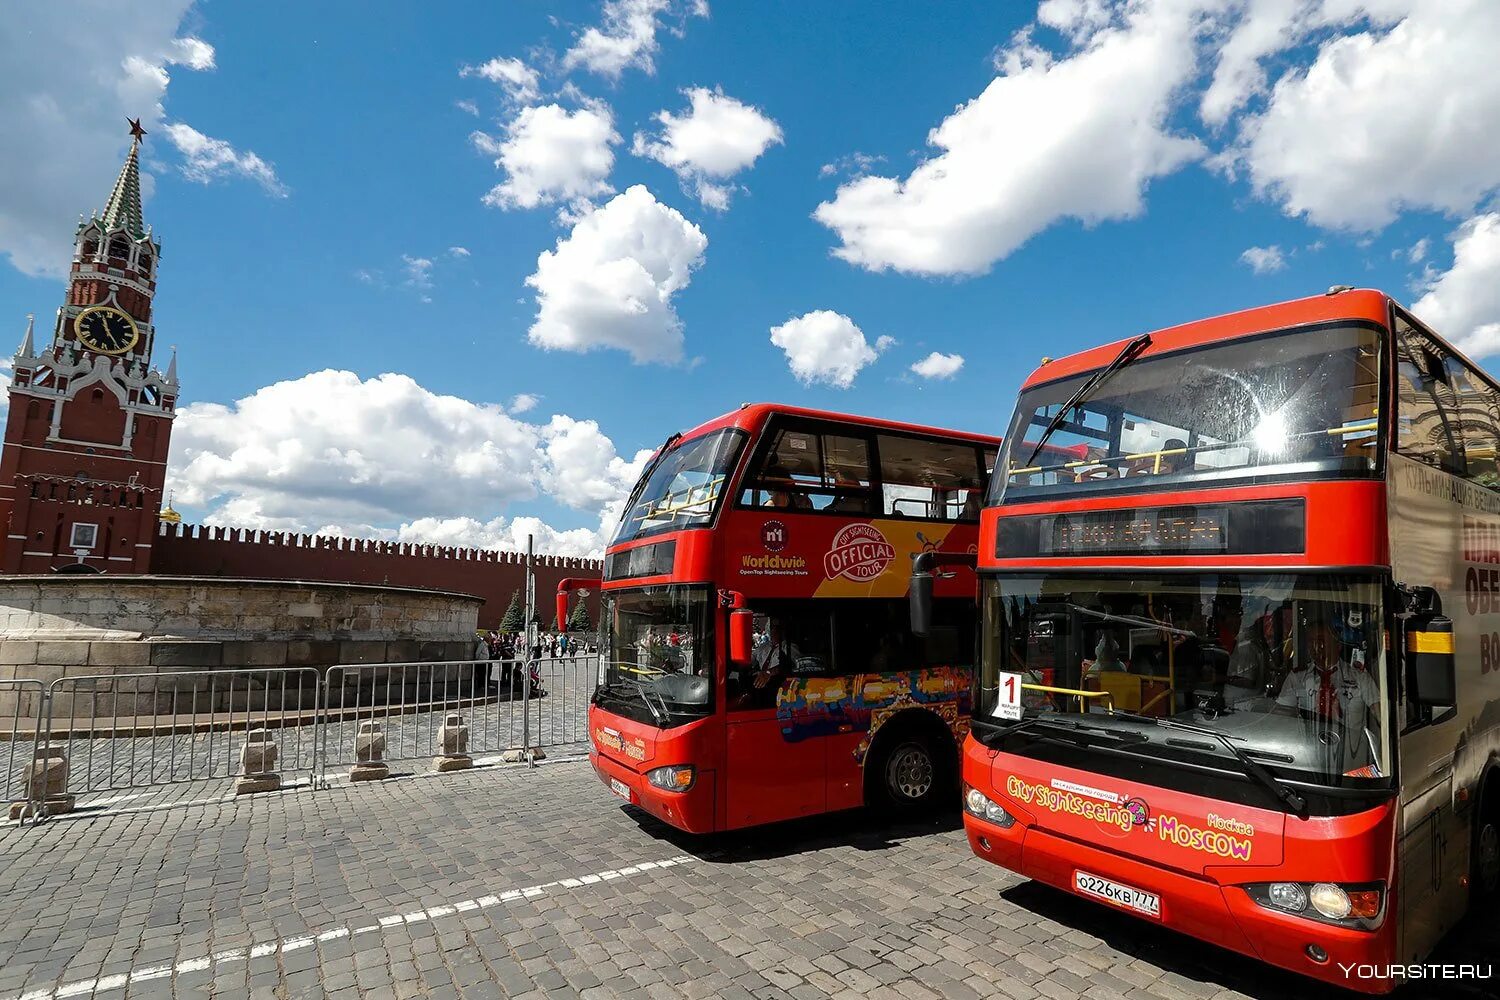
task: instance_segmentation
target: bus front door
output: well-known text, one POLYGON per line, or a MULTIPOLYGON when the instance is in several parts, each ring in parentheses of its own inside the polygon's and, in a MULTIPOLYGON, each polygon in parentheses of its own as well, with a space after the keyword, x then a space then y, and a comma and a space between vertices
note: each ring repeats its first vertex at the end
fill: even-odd
POLYGON ((727 722, 727 826, 732 828, 785 820, 821 812, 826 808, 826 754, 821 738, 801 738, 789 721, 779 717, 776 707, 753 707, 740 709, 731 708, 727 722))

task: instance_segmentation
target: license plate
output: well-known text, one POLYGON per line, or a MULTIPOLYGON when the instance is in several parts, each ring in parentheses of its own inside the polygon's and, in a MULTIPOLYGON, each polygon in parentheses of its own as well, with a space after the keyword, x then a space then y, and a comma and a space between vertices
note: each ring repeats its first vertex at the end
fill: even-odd
POLYGON ((622 798, 627 802, 631 802, 631 791, 628 785, 614 778, 609 778, 609 786, 612 792, 622 798))
POLYGON ((1076 871, 1074 879, 1075 889, 1082 894, 1097 898, 1154 918, 1160 918, 1160 901, 1157 895, 1127 886, 1081 871, 1076 871))

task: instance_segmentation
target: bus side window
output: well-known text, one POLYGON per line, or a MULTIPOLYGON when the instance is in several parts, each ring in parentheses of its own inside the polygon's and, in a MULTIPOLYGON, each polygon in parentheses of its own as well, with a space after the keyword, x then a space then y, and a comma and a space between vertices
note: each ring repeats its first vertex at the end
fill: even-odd
POLYGON ((1483 377, 1471 371, 1454 357, 1447 360, 1448 380, 1454 391, 1457 409, 1458 436, 1462 439, 1467 478, 1478 485, 1493 489, 1500 488, 1500 472, 1497 468, 1497 417, 1500 413, 1500 395, 1483 377))
POLYGON ((749 478, 740 498, 741 505, 800 511, 826 510, 843 513, 869 513, 872 492, 868 441, 864 438, 785 427, 776 432, 757 469, 749 478))
POLYGON ((1397 314, 1396 327, 1398 339, 1397 363, 1398 421, 1397 450, 1409 457, 1454 474, 1464 475, 1466 471, 1463 440, 1458 434, 1459 406, 1442 351, 1397 314))
POLYGON ((982 483, 976 450, 972 446, 896 435, 881 435, 877 438, 882 492, 882 513, 886 516, 953 521, 961 519, 977 520, 982 483))

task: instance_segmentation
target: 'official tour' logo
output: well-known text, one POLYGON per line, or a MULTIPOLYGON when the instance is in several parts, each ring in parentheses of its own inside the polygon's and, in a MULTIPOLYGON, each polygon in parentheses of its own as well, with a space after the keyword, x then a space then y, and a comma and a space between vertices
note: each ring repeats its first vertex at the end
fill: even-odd
POLYGON ((835 535, 824 559, 825 573, 831 579, 842 576, 857 582, 868 582, 880 576, 895 558, 895 548, 872 523, 856 523, 844 527, 835 535))
POLYGON ((761 535, 763 545, 766 551, 774 553, 782 551, 787 546, 787 529, 782 522, 775 520, 768 520, 763 525, 761 535))

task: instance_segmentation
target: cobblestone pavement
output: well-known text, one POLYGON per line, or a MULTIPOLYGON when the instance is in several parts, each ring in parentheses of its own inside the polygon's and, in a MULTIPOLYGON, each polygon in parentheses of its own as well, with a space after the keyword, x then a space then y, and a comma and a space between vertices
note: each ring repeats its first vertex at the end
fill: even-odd
MULTIPOLYGON (((0 829, 0 997, 418 997, 954 997, 1089 997, 1095 1000, 1322 997, 1330 991, 1100 907, 1016 878, 971 857, 954 816, 918 825, 882 825, 859 812, 712 839, 680 838, 607 794, 584 762, 463 773, 83 819, 57 819, 34 829, 0 829)), ((1466 928, 1443 948, 1443 961, 1495 961, 1500 935, 1492 924, 1466 928)))

